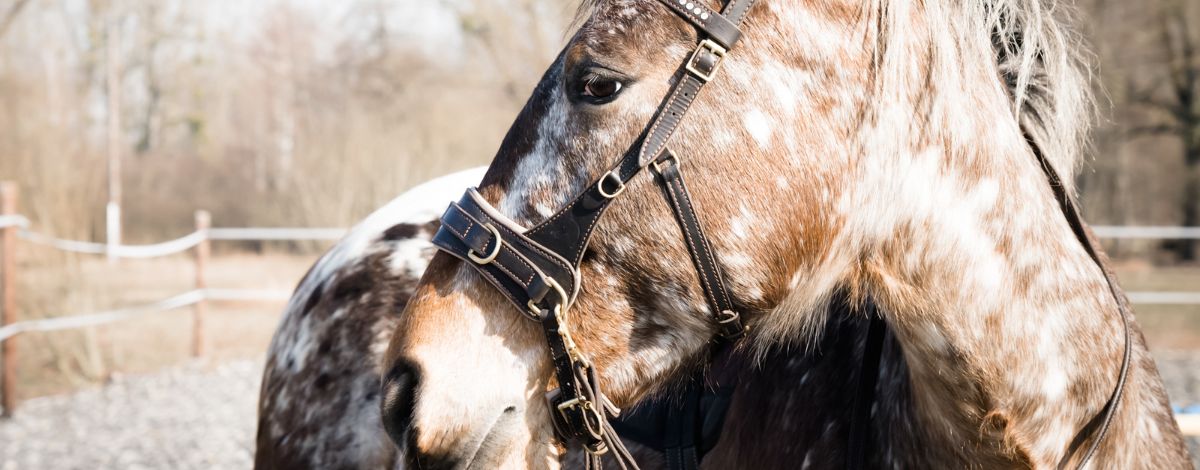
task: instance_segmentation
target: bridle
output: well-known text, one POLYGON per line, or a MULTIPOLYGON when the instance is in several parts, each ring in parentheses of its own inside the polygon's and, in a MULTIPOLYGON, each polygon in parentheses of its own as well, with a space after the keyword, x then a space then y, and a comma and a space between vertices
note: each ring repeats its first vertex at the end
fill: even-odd
POLYGON ((725 58, 741 36, 738 25, 756 0, 729 0, 721 12, 712 11, 695 0, 659 0, 705 35, 682 67, 682 72, 641 137, 616 165, 559 211, 536 227, 525 230, 490 206, 475 189, 469 189, 460 201, 450 205, 433 240, 437 247, 469 263, 525 314, 542 324, 559 387, 547 395, 558 437, 564 441, 581 443, 588 454, 588 467, 599 467, 600 456, 611 449, 622 468, 637 466, 608 421, 621 412, 607 400, 600 388, 593 365, 574 343, 565 318, 581 284, 579 266, 597 221, 612 202, 625 191, 625 184, 649 166, 659 178, 684 235, 720 339, 733 342, 744 333, 744 327, 724 284, 721 269, 715 260, 696 214, 679 168, 679 161, 666 146, 701 89, 716 76, 725 58))
MULTIPOLYGON (((702 88, 716 76, 726 56, 742 36, 738 26, 756 0, 728 0, 720 12, 710 10, 696 0, 658 0, 698 29, 702 38, 681 68, 678 78, 643 133, 621 160, 561 209, 539 225, 526 229, 497 211, 473 187, 447 209, 432 242, 440 249, 470 265, 530 319, 541 323, 548 344, 558 388, 546 394, 556 434, 561 441, 581 444, 587 454, 587 467, 599 469, 601 456, 611 450, 621 468, 638 468, 609 421, 621 413, 603 394, 593 365, 575 343, 566 322, 568 312, 581 287, 579 267, 598 220, 631 180, 649 166, 664 190, 684 238, 710 311, 718 341, 729 345, 745 334, 744 324, 726 289, 721 268, 716 262, 684 182, 678 157, 668 148, 669 141, 702 88)), ((1106 431, 1124 382, 1126 368, 1123 364, 1119 387, 1104 409, 1099 434, 1080 466, 1086 463, 1106 431)), ((870 412, 856 414, 852 427, 862 434, 870 412)), ((851 436, 851 447, 861 447, 866 438, 851 436)), ((872 332, 868 342, 882 342, 883 334, 872 332)), ((869 408, 873 396, 867 390, 865 402, 858 405, 869 408)), ((1064 462, 1075 452, 1074 444, 1064 462)), ((867 344, 869 352, 880 349, 867 344)), ((1128 332, 1125 359, 1128 363, 1128 332)))

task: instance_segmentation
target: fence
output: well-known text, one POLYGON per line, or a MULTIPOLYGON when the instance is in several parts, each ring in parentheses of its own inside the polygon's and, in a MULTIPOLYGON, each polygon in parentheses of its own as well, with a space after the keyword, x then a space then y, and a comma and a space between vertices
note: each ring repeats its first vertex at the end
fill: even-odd
MULTIPOLYGON (((193 307, 192 353, 195 358, 205 355, 204 319, 208 301, 276 301, 289 299, 292 292, 248 289, 212 289, 207 287, 205 274, 211 250, 210 241, 330 241, 339 239, 346 233, 346 229, 330 228, 211 228, 211 216, 206 211, 197 211, 195 218, 196 231, 177 239, 150 245, 115 245, 59 239, 31 231, 29 220, 18 214, 16 185, 12 183, 0 183, 0 276, 3 315, 0 319, 0 342, 3 346, 1 404, 5 417, 12 414, 16 406, 15 380, 16 336, 28 332, 42 332, 73 329, 112 323, 141 315, 178 309, 189 306, 193 307), (94 313, 57 316, 39 320, 17 322, 15 282, 16 275, 15 248, 17 238, 69 252, 112 256, 119 258, 152 258, 194 251, 195 273, 195 289, 151 304, 94 313)), ((1097 237, 1116 239, 1200 239, 1200 227, 1175 227, 1097 226, 1092 228, 1097 237)), ((1131 302, 1145 304, 1200 304, 1200 292, 1128 292, 1131 302)), ((1180 414, 1177 418, 1186 435, 1200 435, 1200 414, 1180 414)))
POLYGON ((3 315, 0 319, 0 342, 3 359, 0 363, 0 402, 4 416, 11 416, 17 405, 16 381, 17 337, 23 333, 68 330, 108 324, 139 316, 188 307, 192 308, 191 354, 196 358, 206 355, 205 316, 209 302, 224 301, 287 301, 292 292, 254 289, 214 289, 207 286, 206 273, 213 241, 331 241, 339 239, 346 233, 346 229, 308 228, 211 228, 211 215, 204 211, 198 211, 195 216, 195 232, 176 239, 149 245, 116 245, 60 239, 31 231, 29 219, 18 214, 17 207, 18 196, 15 184, 0 182, 0 300, 3 315), (91 313, 62 315, 35 320, 18 321, 16 282, 17 275, 16 246, 18 240, 67 252, 111 256, 117 258, 155 258, 193 251, 195 270, 194 289, 151 304, 91 313))

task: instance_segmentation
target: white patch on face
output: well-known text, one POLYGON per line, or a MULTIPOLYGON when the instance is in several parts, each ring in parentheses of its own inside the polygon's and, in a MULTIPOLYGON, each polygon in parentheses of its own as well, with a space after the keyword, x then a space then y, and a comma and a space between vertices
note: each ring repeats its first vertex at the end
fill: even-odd
POLYGON ((751 267, 753 264, 753 259, 745 253, 739 252, 720 255, 725 265, 735 270, 745 269, 751 267))
MULTIPOLYGON (((412 344, 405 356, 420 368, 422 375, 412 421, 424 431, 418 437, 418 445, 424 448, 441 446, 459 439, 477 439, 483 437, 464 433, 464 429, 483 434, 502 411, 510 407, 538 413, 525 405, 529 402, 528 365, 537 363, 539 353, 544 355, 544 349, 534 347, 513 349, 504 335, 489 334, 487 316, 480 312, 480 306, 464 296, 456 296, 447 308, 461 313, 450 317, 456 335, 445 339, 471 338, 469 341, 423 341, 412 344), (488 387, 479 387, 484 382, 488 387)), ((522 425, 504 427, 502 437, 509 442, 529 442, 531 430, 522 425)))
MULTIPOLYGON (((546 112, 538 126, 537 141, 530 152, 520 158, 511 180, 512 184, 505 195, 497 206, 499 212, 508 216, 515 220, 528 219, 532 214, 525 214, 523 210, 534 192, 539 189, 553 189, 552 193, 557 195, 555 201, 537 201, 544 205, 548 203, 558 205, 565 203, 566 199, 580 192, 583 184, 579 178, 566 178, 556 153, 556 143, 563 140, 568 117, 569 105, 560 91, 555 91, 550 97, 546 112), (558 187, 565 183, 569 187, 558 187)), ((544 217, 552 213, 548 210, 544 217)), ((537 211, 542 212, 540 206, 537 211)))
POLYGON ((786 189, 790 186, 787 180, 784 176, 777 176, 775 180, 776 186, 780 189, 786 189))
POLYGON ((760 148, 766 149, 770 146, 772 131, 771 125, 766 117, 761 110, 756 109, 749 112, 743 116, 743 124, 748 133, 755 139, 760 148))
POLYGON ((1068 379, 1065 372, 1059 368, 1049 368, 1046 372, 1042 385, 1042 394, 1049 400, 1056 400, 1064 396, 1068 386, 1068 379))

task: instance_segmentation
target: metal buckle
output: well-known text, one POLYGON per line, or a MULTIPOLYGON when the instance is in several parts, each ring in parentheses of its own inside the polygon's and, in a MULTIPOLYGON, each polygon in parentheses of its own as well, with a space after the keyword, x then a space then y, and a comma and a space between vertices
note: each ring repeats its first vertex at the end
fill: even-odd
MULTIPOLYGON (((593 402, 583 397, 577 397, 565 401, 556 407, 560 415, 566 423, 570 423, 571 419, 566 414, 568 409, 574 408, 578 408, 583 420, 587 421, 589 413, 595 419, 597 424, 602 423, 601 410, 596 407, 593 402)), ((584 444, 585 450, 590 454, 599 456, 608 452, 609 448, 602 439, 602 435, 597 436, 594 431, 587 431, 600 440, 590 445, 584 444)))
POLYGON ((495 240, 495 245, 489 254, 485 257, 479 257, 473 250, 469 249, 467 255, 474 263, 481 265, 487 265, 494 261, 498 256, 501 250, 503 243, 500 232, 490 224, 485 224, 484 228, 488 229, 494 236, 495 240))
POLYGON ((724 59, 727 54, 727 50, 710 39, 705 39, 699 43, 697 47, 689 59, 685 66, 686 70, 705 82, 711 81, 719 69, 724 59), (717 57, 717 59, 711 71, 707 73, 702 72, 694 67, 694 64, 701 51, 707 51, 717 57))
MULTIPOLYGON (((550 277, 545 277, 546 283, 558 293, 560 299, 560 303, 556 305, 555 309, 564 308, 565 310, 565 304, 569 301, 565 291, 557 281, 550 277)), ((541 310, 532 299, 527 301, 527 309, 536 317, 539 315, 541 310)))
POLYGON ((611 199, 622 193, 625 189, 625 185, 621 180, 619 175, 617 175, 615 169, 607 173, 601 178, 597 184, 597 189, 601 195, 607 199, 611 199), (610 193, 605 190, 604 183, 610 180, 615 181, 617 186, 615 190, 610 193))
POLYGON ((655 173, 661 176, 663 174, 661 164, 660 166, 660 161, 664 162, 667 160, 675 160, 675 165, 679 165, 681 161, 678 157, 668 150, 665 155, 666 156, 651 161, 650 165, 655 173))

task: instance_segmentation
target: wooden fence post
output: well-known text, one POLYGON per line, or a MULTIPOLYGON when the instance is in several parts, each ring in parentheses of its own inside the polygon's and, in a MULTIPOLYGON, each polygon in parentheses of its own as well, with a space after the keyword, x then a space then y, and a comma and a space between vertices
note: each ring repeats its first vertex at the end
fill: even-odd
MULTIPOLYGON (((16 238, 18 227, 11 225, 0 229, 0 255, 2 259, 0 293, 3 299, 2 303, 3 315, 0 321, 0 326, 16 323, 18 315, 16 299, 16 238)), ((2 397, 3 417, 10 417, 14 414, 17 403, 16 390, 16 363, 17 348, 16 337, 11 337, 2 343, 3 360, 1 364, 3 384, 0 393, 2 397)), ((2 182, 0 186, 0 214, 13 216, 17 215, 17 185, 12 182, 2 182)))
MULTIPOLYGON (((210 253, 210 241, 207 234, 211 224, 211 216, 209 212, 201 210, 195 213, 195 223, 196 231, 204 235, 195 248, 195 289, 203 292, 207 289, 206 274, 207 266, 210 253)), ((206 348, 204 318, 207 306, 207 299, 202 297, 194 306, 193 321, 192 353, 194 358, 199 358, 205 356, 206 348)))

